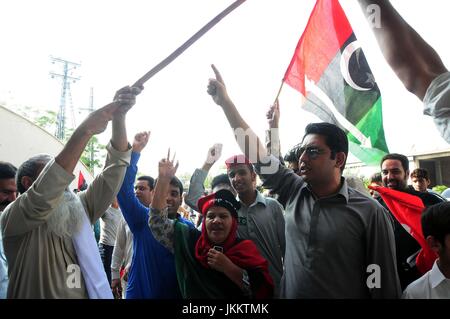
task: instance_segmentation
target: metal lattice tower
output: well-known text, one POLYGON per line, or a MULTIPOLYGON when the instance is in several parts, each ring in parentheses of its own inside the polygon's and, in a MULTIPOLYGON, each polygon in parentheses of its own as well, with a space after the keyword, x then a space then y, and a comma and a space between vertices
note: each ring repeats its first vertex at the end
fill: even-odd
POLYGON ((63 68, 62 74, 53 72, 50 72, 51 77, 53 78, 57 77, 62 79, 62 87, 60 101, 59 111, 57 117, 57 130, 55 135, 58 139, 63 140, 65 136, 65 120, 66 98, 70 91, 70 84, 75 82, 81 78, 73 76, 72 75, 71 71, 75 69, 81 65, 81 64, 65 60, 60 58, 50 57, 53 64, 57 62, 62 64, 63 68))
MULTIPOLYGON (((90 159, 90 163, 89 170, 90 170, 93 175, 94 173, 94 167, 93 162, 94 164, 95 156, 94 145, 92 139, 91 139, 88 144, 89 155, 90 159)), ((90 89, 89 104, 87 108, 78 108, 78 110, 89 111, 87 112, 92 113, 94 110, 94 89, 92 86, 90 89)))

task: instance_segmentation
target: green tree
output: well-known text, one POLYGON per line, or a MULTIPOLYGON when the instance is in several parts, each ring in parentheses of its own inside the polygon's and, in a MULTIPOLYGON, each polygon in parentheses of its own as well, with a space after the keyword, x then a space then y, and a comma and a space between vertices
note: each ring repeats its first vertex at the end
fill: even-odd
MULTIPOLYGON (((19 108, 19 113, 30 120, 37 125, 52 134, 56 131, 57 121, 57 113, 49 110, 38 110, 28 106, 19 108)), ((90 140, 87 147, 79 160, 93 173, 95 168, 102 168, 105 158, 105 151, 106 146, 100 143, 95 135, 90 140)), ((65 138, 63 143, 66 143, 75 130, 72 128, 66 128, 65 133, 65 138)))
POLYGON ((439 194, 440 194, 449 187, 445 186, 447 185, 437 185, 433 187, 432 190, 438 193, 439 194))

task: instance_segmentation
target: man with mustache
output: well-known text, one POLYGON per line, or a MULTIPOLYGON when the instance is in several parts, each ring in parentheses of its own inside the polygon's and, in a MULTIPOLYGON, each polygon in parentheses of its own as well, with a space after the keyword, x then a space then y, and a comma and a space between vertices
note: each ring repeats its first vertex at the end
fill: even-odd
MULTIPOLYGON (((11 164, 6 162, 0 162, 0 216, 4 209, 12 202, 16 199, 17 189, 15 179, 17 168, 11 164)), ((7 264, 3 249, 2 238, 2 234, 0 230, 0 299, 5 299, 6 297, 8 282, 7 264)))
MULTIPOLYGON (((407 183, 409 174, 409 163, 408 158, 404 155, 396 153, 392 153, 384 156, 381 161, 381 171, 383 186, 419 197, 422 201, 425 207, 440 203, 442 199, 429 193, 425 193, 416 191, 412 188, 408 187, 407 183)), ((421 248, 419 244, 397 220, 391 212, 390 212, 394 221, 394 232, 396 248, 397 262, 397 268, 399 275, 401 285, 403 290, 409 284, 421 276, 415 265, 407 261, 410 259, 414 262, 416 258, 408 258, 414 256, 421 248)), ((385 208, 389 210, 387 206, 384 202, 381 197, 377 199, 385 208)))
POLYGON ((375 201, 348 186, 342 175, 348 154, 348 142, 346 133, 335 125, 327 123, 312 123, 307 126, 299 150, 299 170, 298 174, 280 164, 279 160, 268 152, 254 132, 240 115, 228 94, 222 77, 213 64, 214 77, 209 80, 208 91, 216 104, 220 106, 233 129, 240 148, 253 163, 266 188, 270 189, 279 196, 279 201, 285 208, 285 224, 286 248, 280 297, 288 298, 398 298, 401 292, 396 268, 393 230, 385 210, 375 201))
POLYGON ((26 161, 19 167, 16 177, 17 187, 21 195, 4 210, 1 219, 1 227, 5 252, 9 268, 8 298, 30 298, 34 299, 49 298, 55 299, 68 298, 113 298, 102 264, 91 226, 106 210, 118 192, 130 159, 131 148, 127 140, 125 121, 126 113, 135 103, 135 97, 142 89, 137 87, 124 87, 116 93, 113 102, 91 113, 76 129, 62 150, 55 158, 44 154, 35 156, 26 161), (93 181, 86 190, 76 195, 69 190, 69 185, 74 178, 73 171, 91 137, 104 131, 112 120, 112 138, 107 148, 108 154, 104 169, 93 181))

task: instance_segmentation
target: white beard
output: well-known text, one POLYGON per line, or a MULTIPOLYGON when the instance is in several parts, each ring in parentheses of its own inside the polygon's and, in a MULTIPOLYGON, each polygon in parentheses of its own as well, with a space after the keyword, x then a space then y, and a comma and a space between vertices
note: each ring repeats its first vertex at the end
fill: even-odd
POLYGON ((68 236, 70 237, 76 233, 80 229, 82 224, 83 218, 82 214, 85 214, 85 210, 79 198, 76 194, 71 191, 66 189, 64 192, 63 198, 61 201, 60 205, 53 210, 50 217, 47 222, 48 232, 52 233, 60 237, 68 236))

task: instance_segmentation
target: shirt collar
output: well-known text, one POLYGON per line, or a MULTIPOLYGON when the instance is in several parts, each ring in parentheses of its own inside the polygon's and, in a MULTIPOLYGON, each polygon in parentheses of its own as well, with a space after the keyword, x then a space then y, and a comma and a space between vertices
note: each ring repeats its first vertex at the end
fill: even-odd
POLYGON ((437 264, 437 260, 435 260, 435 261, 429 275, 429 279, 430 283, 432 289, 436 288, 442 281, 446 280, 446 278, 443 274, 439 268, 437 264))
MULTIPOLYGON (((341 176, 341 187, 337 193, 331 196, 329 196, 321 199, 325 199, 337 197, 341 197, 345 198, 347 204, 349 199, 348 185, 344 177, 341 176)), ((301 188, 300 190, 300 194, 301 194, 306 191, 312 195, 312 190, 308 184, 306 183, 304 183, 301 188)))
POLYGON ((265 207, 266 205, 266 197, 261 194, 257 189, 256 191, 256 198, 255 203, 260 203, 264 205, 265 207))
MULTIPOLYGON (((265 206, 267 206, 266 202, 266 198, 257 190, 255 190, 256 194, 256 198, 254 202, 248 207, 253 206, 259 203, 260 203, 265 206)), ((242 205, 246 205, 239 199, 239 195, 238 194, 238 198, 241 204, 242 205)))

